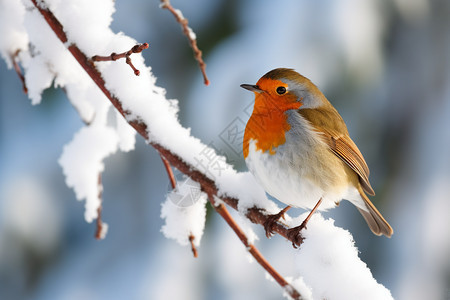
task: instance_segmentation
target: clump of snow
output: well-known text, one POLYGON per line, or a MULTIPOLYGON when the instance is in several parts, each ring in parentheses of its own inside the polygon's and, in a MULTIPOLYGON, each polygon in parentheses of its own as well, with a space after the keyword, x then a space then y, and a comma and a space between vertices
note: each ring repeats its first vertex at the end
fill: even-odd
POLYGON ((284 290, 283 296, 288 299, 292 299, 292 297, 290 297, 289 291, 292 287, 295 288, 300 295, 301 295, 303 300, 313 300, 311 288, 308 287, 305 283, 301 277, 294 279, 290 277, 287 277, 286 280, 291 286, 291 287, 285 287, 285 292, 284 290))
POLYGON ((11 59, 11 55, 13 55, 19 50, 26 50, 28 47, 28 36, 23 23, 25 15, 25 8, 19 0, 0 0, 0 53, 10 69, 12 66, 11 59))
MULTIPOLYGON (((376 300, 393 299, 389 290, 379 283, 374 279, 370 270, 366 265, 358 256, 358 250, 355 245, 351 234, 346 230, 334 226, 334 220, 330 219, 324 219, 319 213, 315 213, 309 222, 307 229, 301 232, 305 238, 296 256, 296 263, 298 272, 306 285, 310 287, 313 299, 343 300, 354 299, 372 299, 376 300)), ((293 222, 301 222, 307 216, 307 212, 298 218, 293 222)))
POLYGON ((82 128, 74 137, 70 143, 64 146, 63 153, 59 161, 60 164, 66 177, 66 182, 68 186, 73 188, 78 200, 86 199, 86 205, 85 218, 88 222, 92 222, 97 216, 97 210, 100 204, 100 200, 99 196, 101 189, 99 182, 99 176, 104 170, 104 165, 102 161, 108 156, 117 150, 118 137, 114 129, 97 126, 88 126, 82 128))
POLYGON ((189 38, 192 40, 196 40, 196 35, 194 31, 193 32, 192 28, 188 27, 187 29, 188 29, 189 38))
POLYGON ((239 198, 238 209, 241 213, 245 214, 249 208, 256 207, 267 210, 270 213, 275 213, 279 211, 279 209, 275 203, 267 199, 265 192, 257 182, 253 175, 249 172, 242 172, 238 173, 236 172, 233 174, 225 174, 225 176, 221 176, 217 181, 218 186, 223 195, 230 195, 228 196, 239 198))
POLYGON ((98 234, 98 238, 101 239, 105 239, 106 236, 109 228, 108 224, 104 222, 102 222, 101 225, 101 229, 99 233, 98 234))
POLYGON ((176 240, 179 244, 184 246, 189 244, 189 238, 192 234, 194 238, 193 242, 195 246, 199 246, 204 231, 206 216, 206 209, 207 195, 201 191, 199 184, 188 177, 184 176, 185 180, 178 181, 174 190, 168 193, 166 200, 162 205, 161 214, 161 218, 165 219, 165 223, 162 227, 161 230, 166 237, 176 240))
POLYGON ((118 134, 119 140, 119 149, 124 152, 128 152, 132 150, 134 150, 136 139, 135 140, 136 133, 135 131, 118 112, 115 112, 116 122, 116 133, 118 134))
POLYGON ((250 220, 246 217, 241 214, 234 220, 239 224, 239 225, 247 238, 247 242, 251 245, 252 245, 259 239, 258 235, 254 232, 253 228, 254 224, 250 222, 250 220))
MULTIPOLYGON (((41 95, 44 90, 50 87, 55 76, 47 66, 47 62, 43 59, 41 55, 37 55, 32 59, 24 59, 23 64, 25 71, 25 83, 27 87, 29 96, 31 100, 32 105, 40 104, 42 98, 41 95)), ((21 55, 25 56, 26 54, 21 55)))
POLYGON ((61 22, 66 29, 67 36, 69 45, 75 43, 84 52, 89 56, 99 54, 99 51, 104 51, 111 40, 115 35, 109 27, 112 21, 112 15, 115 11, 114 5, 114 1, 108 0, 95 0, 97 1, 85 0, 70 1, 62 0, 45 0, 46 5, 61 22))

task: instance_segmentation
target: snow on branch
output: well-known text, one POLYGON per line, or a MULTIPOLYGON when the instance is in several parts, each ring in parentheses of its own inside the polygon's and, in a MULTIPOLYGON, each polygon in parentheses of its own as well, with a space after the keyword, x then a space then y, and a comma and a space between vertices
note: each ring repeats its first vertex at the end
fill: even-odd
MULTIPOLYGON (((127 119, 129 124, 139 133, 171 164, 200 184, 202 191, 209 195, 218 196, 219 192, 215 182, 199 171, 193 166, 155 141, 151 138, 154 132, 150 131, 146 123, 139 120, 139 118, 133 118, 131 113, 123 108, 121 101, 117 98, 108 90, 101 74, 83 52, 74 44, 70 44, 68 49, 97 85, 104 93, 119 112, 123 116, 127 119)), ((39 6, 35 0, 31 0, 36 7, 62 42, 66 43, 68 39, 65 33, 62 25, 50 11, 39 6)), ((280 276, 280 275, 275 279, 293 299, 300 299, 300 293, 280 276)), ((248 212, 249 215, 255 215, 253 219, 262 221, 267 217, 260 209, 253 209, 248 212)), ((268 265, 266 261, 255 247, 250 247, 250 253, 256 257, 259 263, 264 262, 268 265)), ((169 213, 166 205, 163 211, 163 216, 176 215, 172 209, 169 213)), ((233 203, 237 210, 237 198, 229 198, 229 201, 233 203)), ((269 269, 271 275, 278 274, 272 267, 269 267, 262 265, 269 269)), ((166 234, 173 234, 173 230, 169 230, 166 234)), ((63 157, 69 157, 66 150, 63 157)), ((184 227, 177 224, 176 228, 184 227)), ((97 203, 97 207, 100 207, 100 203, 97 203)), ((179 222, 179 216, 175 219, 179 222)), ((287 230, 280 225, 285 231, 287 230)), ((180 235, 176 234, 175 238, 180 235)))
MULTIPOLYGON (((267 218, 267 213, 264 206, 274 212, 277 209, 272 202, 268 202, 262 190, 253 182, 244 189, 236 192, 235 187, 241 187, 246 185, 237 185, 238 182, 243 182, 249 183, 248 180, 252 180, 250 173, 238 174, 228 165, 223 166, 226 170, 227 174, 222 174, 222 178, 211 178, 214 174, 207 175, 199 170, 195 166, 195 157, 196 153, 194 148, 193 156, 187 152, 176 154, 160 143, 156 141, 155 132, 149 132, 147 123, 154 123, 152 119, 147 122, 140 121, 140 118, 133 118, 133 114, 123 107, 122 102, 114 96, 112 92, 107 89, 105 81, 100 73, 91 62, 75 44, 70 44, 68 49, 79 63, 117 110, 140 135, 177 169, 188 176, 201 185, 203 191, 208 194, 217 195, 226 203, 231 207, 238 210, 239 201, 237 197, 226 196, 227 194, 236 195, 241 194, 241 202, 242 210, 246 208, 245 204, 250 205, 247 209, 246 216, 254 223, 263 225, 267 218), (252 200, 257 201, 254 197, 261 197, 261 207, 254 207, 252 200), (217 185, 222 185, 225 190, 220 192, 217 185), (254 191, 255 187, 259 191, 254 191), (219 180, 216 184, 215 179, 219 180)), ((36 2, 36 0, 31 0, 36 6, 60 39, 65 44, 68 40, 62 26, 49 10, 41 8, 36 2)), ((175 139, 186 138, 197 147, 197 154, 203 151, 207 146, 200 143, 199 140, 185 135, 186 132, 179 132, 182 134, 174 137, 175 139)), ((274 227, 274 231, 287 238, 287 229, 283 226, 278 224, 274 227)), ((178 142, 174 149, 186 148, 189 144, 178 142)), ((171 134, 160 133, 167 137, 173 136, 171 134)), ((153 117, 157 117, 157 111, 153 117)), ((157 119, 165 119, 163 116, 157 119)), ((109 74, 103 74, 105 77, 109 74)), ((157 125, 152 128, 156 129, 157 125)))

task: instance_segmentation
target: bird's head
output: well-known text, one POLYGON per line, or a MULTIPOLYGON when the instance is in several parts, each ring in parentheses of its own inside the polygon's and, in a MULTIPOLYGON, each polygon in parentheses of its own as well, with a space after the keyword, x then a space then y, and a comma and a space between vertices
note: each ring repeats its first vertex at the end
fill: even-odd
POLYGON ((255 94, 255 106, 262 105, 267 106, 269 104, 274 106, 284 111, 289 109, 310 108, 316 108, 325 104, 326 100, 324 96, 318 88, 307 78, 301 75, 292 69, 284 68, 278 68, 270 71, 260 78, 255 85, 247 84, 242 84, 241 87, 254 92, 255 94))

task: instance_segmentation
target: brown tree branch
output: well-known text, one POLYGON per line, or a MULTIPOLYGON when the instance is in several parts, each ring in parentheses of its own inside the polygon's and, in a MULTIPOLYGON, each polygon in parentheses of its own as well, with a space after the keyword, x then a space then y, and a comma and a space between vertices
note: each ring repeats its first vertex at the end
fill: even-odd
POLYGON ((163 9, 168 9, 174 16, 177 22, 182 26, 183 32, 188 39, 191 47, 193 50, 194 56, 198 63, 203 76, 205 85, 209 85, 210 82, 206 74, 206 64, 202 58, 202 51, 198 48, 196 39, 194 34, 192 30, 188 25, 188 19, 184 18, 180 11, 176 9, 171 5, 170 0, 161 0, 161 5, 159 6, 163 9))
POLYGON ((247 250, 255 259, 275 280, 279 285, 285 289, 293 299, 301 299, 300 294, 274 269, 264 257, 261 253, 254 245, 249 243, 248 239, 243 231, 235 221, 224 204, 220 203, 218 205, 214 198, 214 195, 208 195, 210 201, 212 205, 215 209, 222 217, 233 230, 239 238, 244 245, 247 250))
MULTIPOLYGON (((146 140, 148 140, 148 129, 146 124, 138 120, 127 121, 128 112, 124 110, 121 103, 106 87, 105 82, 100 73, 93 64, 81 50, 76 45, 72 44, 67 48, 75 58, 114 106, 133 128, 146 140)), ((177 155, 156 142, 150 142, 150 145, 154 147, 159 153, 167 159, 170 164, 199 183, 203 191, 210 195, 218 195, 218 190, 215 182, 202 173, 193 166, 188 164, 177 155)), ((42 8, 37 2, 37 0, 31 0, 52 29, 63 44, 67 42, 67 37, 60 22, 56 18, 50 10, 42 8)), ((258 208, 252 208, 247 211, 246 215, 252 223, 263 224, 267 219, 267 212, 258 208)), ((229 197, 223 197, 220 199, 236 210, 238 209, 238 199, 229 197)), ((277 223, 272 230, 290 240, 287 236, 287 228, 277 223)))
POLYGON ((115 61, 121 58, 126 58, 126 63, 131 67, 134 72, 135 75, 138 76, 140 75, 140 71, 134 67, 130 58, 131 54, 135 53, 139 53, 148 48, 150 44, 146 43, 142 43, 144 44, 138 44, 134 46, 128 51, 121 53, 118 54, 114 52, 112 53, 108 56, 102 56, 96 55, 92 57, 93 62, 94 61, 115 61))

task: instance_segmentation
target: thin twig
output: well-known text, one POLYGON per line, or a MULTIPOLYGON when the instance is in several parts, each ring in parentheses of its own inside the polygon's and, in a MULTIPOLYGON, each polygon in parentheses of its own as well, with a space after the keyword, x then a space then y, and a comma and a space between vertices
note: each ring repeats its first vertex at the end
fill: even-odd
MULTIPOLYGON (((129 113, 123 109, 122 104, 105 86, 105 82, 100 73, 93 64, 81 50, 76 45, 72 44, 67 48, 70 52, 110 101, 117 110, 127 121, 145 140, 149 139, 148 129, 146 124, 138 120, 128 120, 129 113)), ((214 182, 204 174, 192 166, 188 164, 177 155, 155 142, 148 142, 153 147, 163 156, 168 160, 171 165, 175 167, 181 172, 190 177, 201 185, 202 190, 209 195, 218 195, 218 189, 214 182)), ((43 16, 49 25, 63 44, 67 42, 67 37, 60 22, 56 18, 49 10, 41 7, 36 0, 31 0, 35 6, 43 16)), ((247 211, 246 215, 251 222, 262 225, 267 220, 268 216, 267 212, 258 208, 252 208, 247 211)), ((238 199, 230 197, 222 197, 221 199, 231 207, 238 211, 238 199)), ((273 231, 290 240, 287 236, 287 229, 278 223, 273 227, 273 231)))
MULTIPOLYGON (((160 155, 161 158, 165 167, 167 173, 173 190, 174 189, 175 189, 177 184, 173 171, 173 170, 170 164, 166 158, 162 155, 160 155)), ((193 251, 193 255, 196 259, 198 256, 198 252, 194 244, 194 242, 195 236, 191 233, 189 236, 189 240, 191 245, 192 253, 193 251)))
POLYGON ((194 257, 197 258, 198 256, 198 252, 194 244, 195 236, 191 233, 189 236, 189 240, 191 245, 191 249, 194 257))
POLYGON ((177 183, 171 166, 170 164, 164 156, 160 155, 160 156, 162 160, 169 178, 172 188, 173 189, 175 189, 177 183))
POLYGON ((128 51, 121 53, 118 54, 114 52, 112 53, 108 56, 102 56, 96 55, 92 57, 93 62, 94 61, 115 61, 121 58, 126 58, 126 63, 131 67, 134 72, 135 75, 138 76, 140 75, 140 71, 134 67, 130 58, 131 54, 135 53, 139 53, 148 48, 150 44, 146 43, 142 43, 144 44, 138 44, 134 46, 128 51))
POLYGON ((168 9, 174 16, 176 20, 181 26, 185 35, 188 39, 191 47, 194 53, 194 56, 198 63, 203 76, 205 85, 209 85, 210 82, 206 74, 206 64, 202 58, 202 51, 198 48, 197 43, 196 36, 192 29, 188 25, 188 21, 183 15, 180 10, 176 9, 171 5, 170 0, 161 0, 161 5, 159 6, 163 9, 168 9))
POLYGON ((13 64, 14 69, 16 72, 18 76, 21 81, 23 86, 23 90, 26 95, 28 92, 27 85, 26 87, 25 79, 20 67, 17 62, 16 58, 17 58, 21 50, 19 48, 15 53, 11 55, 11 60, 13 64))
POLYGON ((274 278, 276 282, 288 292, 293 299, 300 299, 301 297, 294 287, 293 287, 274 269, 264 257, 261 253, 254 245, 249 243, 248 239, 243 231, 236 222, 231 215, 225 205, 221 203, 217 204, 215 200, 213 195, 209 195, 209 200, 214 208, 222 217, 233 230, 239 238, 244 245, 247 250, 266 271, 274 278))
POLYGON ((99 192, 98 197, 100 201, 99 208, 98 206, 97 212, 98 214, 96 222, 96 230, 95 237, 97 240, 104 239, 106 234, 106 230, 105 225, 102 220, 102 212, 103 206, 102 208, 103 196, 102 198, 103 190, 102 179, 102 175, 103 174, 99 173, 98 178, 98 184, 99 192))

